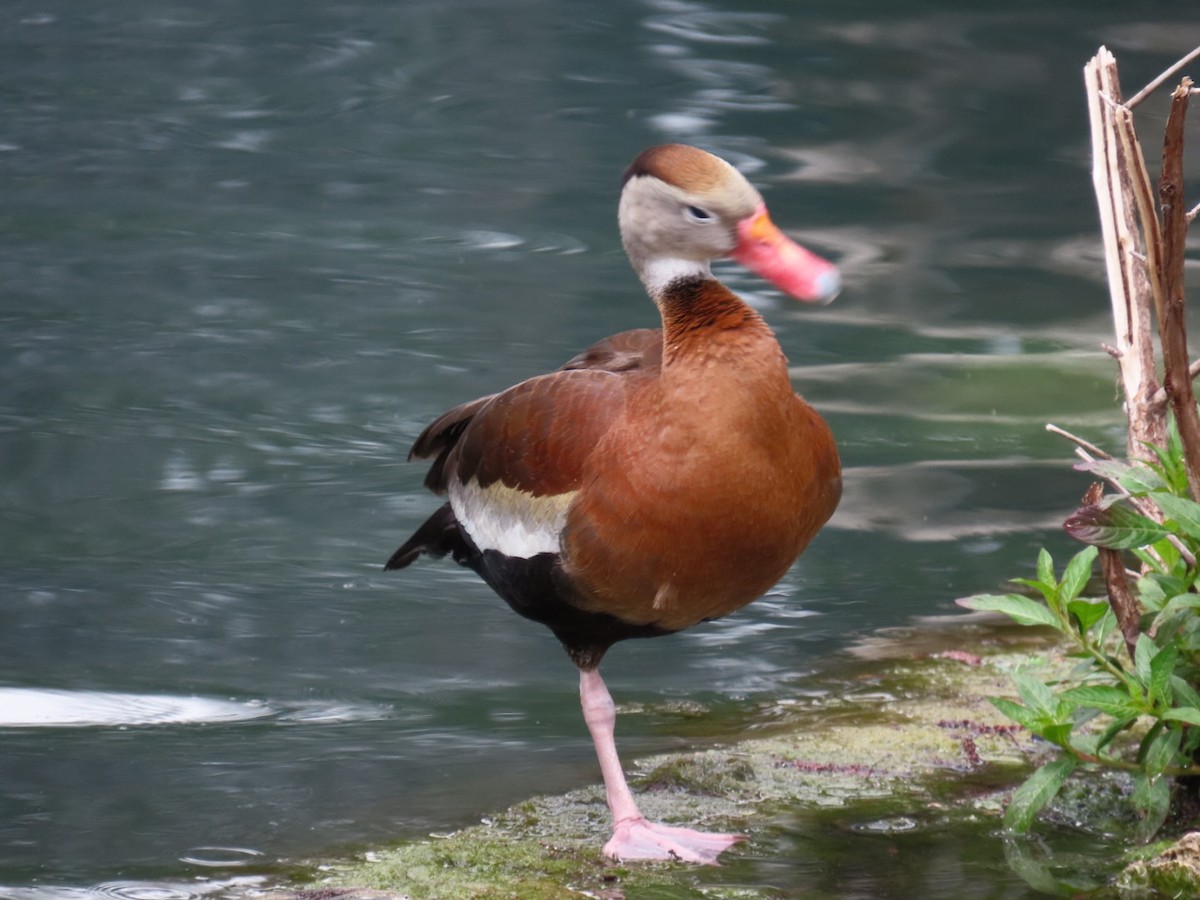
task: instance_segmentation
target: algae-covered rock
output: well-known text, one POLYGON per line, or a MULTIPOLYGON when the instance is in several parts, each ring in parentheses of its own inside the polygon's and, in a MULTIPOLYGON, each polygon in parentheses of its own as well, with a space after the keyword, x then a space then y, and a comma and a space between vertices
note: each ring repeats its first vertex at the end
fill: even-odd
MULTIPOLYGON (((800 893, 817 900, 866 895, 864 872, 910 897, 968 865, 982 865, 982 878, 999 881, 1003 869, 1008 886, 1053 896, 1199 896, 1196 856, 1200 832, 1155 859, 1129 867, 1115 888, 1112 879, 1137 847, 1113 835, 1122 833, 1121 801, 1128 787, 1119 777, 1096 780, 1089 773, 1071 781, 1044 818, 1040 834, 1020 839, 1002 835, 1000 820, 1008 795, 1055 750, 1004 718, 987 698, 1012 695, 1015 668, 1049 679, 1072 665, 1050 642, 1028 630, 966 624, 957 616, 950 631, 933 621, 875 636, 832 673, 798 680, 793 693, 744 710, 725 742, 711 735, 723 720, 694 705, 684 710, 691 721, 714 726, 689 731, 708 748, 657 756, 635 762, 630 781, 646 816, 667 823, 746 835, 747 841, 722 855, 720 868, 669 863, 616 863, 600 853, 612 825, 599 784, 564 794, 530 798, 467 829, 366 852, 360 858, 322 866, 318 884, 271 900, 554 900, 584 896, 607 900, 683 900, 771 900, 800 893), (1052 850, 1046 834, 1069 835, 1073 846, 1064 855, 1052 850), (775 871, 792 873, 775 883, 775 871)), ((997 887, 994 896, 1023 896, 997 887)))
POLYGON ((1117 886, 1123 893, 1143 896, 1151 892, 1164 897, 1179 898, 1192 898, 1200 896, 1200 832, 1190 832, 1151 859, 1132 863, 1118 876, 1117 886))
MULTIPOLYGON (((640 760, 630 777, 645 815, 664 822, 748 835, 748 842, 726 853, 725 865, 736 867, 739 857, 770 856, 778 822, 793 820, 799 811, 822 819, 822 826, 879 836, 904 831, 895 823, 911 823, 910 828, 953 827, 960 821, 994 820, 1002 807, 1000 796, 1029 770, 1033 745, 985 699, 1006 691, 1012 658, 999 653, 989 657, 945 655, 863 662, 809 693, 819 702, 780 700, 760 710, 754 738, 703 750, 640 760)), ((448 835, 374 851, 325 873, 325 887, 379 890, 391 896, 375 900, 442 898, 547 900, 585 895, 613 900, 626 896, 659 897, 766 898, 777 894, 721 881, 720 870, 666 863, 620 864, 604 858, 600 850, 611 828, 602 790, 597 785, 562 795, 528 799, 478 825, 448 835)))

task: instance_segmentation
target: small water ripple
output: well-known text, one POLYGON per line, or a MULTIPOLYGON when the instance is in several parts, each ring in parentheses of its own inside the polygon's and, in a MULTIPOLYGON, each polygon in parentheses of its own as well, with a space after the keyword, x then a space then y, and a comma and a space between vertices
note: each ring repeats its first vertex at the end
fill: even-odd
POLYGON ((917 820, 909 816, 902 815, 889 818, 853 823, 849 825, 849 830, 860 834, 883 835, 889 835, 900 834, 917 830, 921 827, 917 820))
POLYGON ((505 251, 519 249, 529 252, 573 255, 586 252, 589 246, 574 236, 552 232, 521 235, 484 228, 477 228, 444 235, 436 235, 424 238, 422 242, 428 246, 447 245, 456 250, 462 249, 488 251, 505 251))
MULTIPOLYGON (((264 855, 261 851, 249 848, 213 846, 204 846, 193 848, 180 857, 180 861, 192 865, 214 868, 232 868, 250 865, 263 859, 264 855)), ((155 900, 155 898, 145 898, 145 900, 155 900)))
POLYGON ((282 724, 322 724, 377 720, 390 717, 392 710, 377 705, 328 702, 275 704, 260 700, 239 701, 197 696, 162 695, 82 690, 0 687, 0 728, 124 727, 162 725, 220 724, 272 719, 282 724))
POLYGON ((785 17, 771 14, 738 12, 716 10, 688 3, 665 2, 656 4, 664 13, 649 17, 642 23, 649 30, 694 43, 752 46, 759 46, 771 43, 771 30, 779 26, 785 17))
MULTIPOLYGON (((53 885, 21 886, 0 886, 0 900, 189 900, 216 895, 235 889, 243 891, 265 884, 265 878, 258 876, 243 876, 232 879, 212 880, 197 880, 192 882, 115 880, 103 882, 88 887, 53 885)), ((258 853, 255 851, 239 851, 245 853, 258 853)))
POLYGON ((121 880, 101 883, 91 888, 90 893, 106 898, 114 898, 114 900, 188 900, 198 895, 191 891, 189 885, 175 883, 155 882, 142 882, 121 880))

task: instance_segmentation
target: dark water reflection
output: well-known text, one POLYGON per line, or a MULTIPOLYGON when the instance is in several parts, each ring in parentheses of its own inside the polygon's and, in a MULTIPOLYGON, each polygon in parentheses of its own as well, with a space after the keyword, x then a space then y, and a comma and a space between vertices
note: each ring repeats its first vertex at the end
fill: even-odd
MULTIPOLYGON (((13 0, 0 9, 0 239, 0 543, 0 882, 24 899, 30 885, 171 885, 181 878, 453 826, 530 792, 577 785, 595 777, 569 665, 550 638, 513 616, 467 573, 434 564, 385 578, 379 564, 433 506, 403 454, 424 423, 447 406, 559 364, 597 336, 653 321, 618 246, 614 203, 620 170, 641 146, 668 139, 693 141, 736 160, 763 188, 779 222, 843 264, 849 289, 833 308, 801 311, 732 269, 728 280, 764 307, 795 367, 798 385, 834 424, 848 469, 846 503, 803 562, 763 601, 730 620, 675 638, 616 649, 607 668, 620 700, 754 701, 774 696, 857 634, 951 608, 952 600, 1021 572, 1042 542, 1065 553, 1056 525, 1083 486, 1066 471, 1067 448, 1041 430, 1046 419, 1119 444, 1111 368, 1095 349, 1109 329, 1096 251, 1079 68, 1102 40, 1116 48, 1131 87, 1200 41, 1200 27, 1175 21, 1171 3, 1138 10, 1090 2, 991 4, 583 2, 218 2, 13 0), (232 848, 243 857, 205 867, 206 848, 232 848)), ((678 746, 676 719, 651 712, 621 722, 628 754, 678 746)))

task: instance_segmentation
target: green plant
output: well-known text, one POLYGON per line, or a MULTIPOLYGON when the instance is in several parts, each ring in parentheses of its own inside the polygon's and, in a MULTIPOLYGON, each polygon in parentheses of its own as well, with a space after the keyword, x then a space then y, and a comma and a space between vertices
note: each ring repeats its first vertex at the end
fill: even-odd
POLYGON ((1098 766, 1129 771, 1133 779, 1132 803, 1140 815, 1139 837, 1146 840, 1158 831, 1170 810, 1173 783, 1185 777, 1200 785, 1200 694, 1196 689, 1200 663, 1200 413, 1192 383, 1200 368, 1188 360, 1184 266, 1188 225, 1200 211, 1184 204, 1183 128, 1194 83, 1185 75, 1173 92, 1164 131, 1162 165, 1156 198, 1133 123, 1133 110, 1148 94, 1200 55, 1200 50, 1181 59, 1130 100, 1123 102, 1115 58, 1103 47, 1083 70, 1092 131, 1093 170, 1115 327, 1116 345, 1106 348, 1119 366, 1128 426, 1127 455, 1151 454, 1149 461, 1116 461, 1085 441, 1051 426, 1080 445, 1081 468, 1114 486, 1117 493, 1105 495, 1103 484, 1094 484, 1083 504, 1064 524, 1067 532, 1089 546, 1067 563, 1060 581, 1047 551, 1040 553, 1036 579, 1019 581, 1042 599, 1018 594, 976 596, 959 602, 971 609, 1001 611, 1022 624, 1050 626, 1066 639, 1078 664, 1064 677, 1048 682, 1019 671, 1014 677, 1020 700, 993 699, 1000 711, 1060 749, 1060 756, 1039 768, 1016 792, 1005 814, 1009 827, 1024 832, 1074 772, 1098 766), (1096 561, 1103 577, 1107 600, 1084 597, 1096 561), (1141 562, 1139 572, 1126 571, 1127 553, 1141 562))
POLYGON ((1200 504, 1184 496, 1188 483, 1177 433, 1173 428, 1167 448, 1153 448, 1157 462, 1132 464, 1110 460, 1086 463, 1078 467, 1110 480, 1121 493, 1097 497, 1070 517, 1063 527, 1089 546, 1071 558, 1059 580, 1049 552, 1039 554, 1036 579, 1016 579, 1042 599, 1018 594, 974 596, 958 602, 971 609, 1003 612, 1021 624, 1053 627, 1065 639, 1078 663, 1066 676, 1048 683, 1021 671, 1013 677, 1021 701, 993 697, 992 702, 1004 714, 1060 749, 1061 755, 1039 768, 1016 792, 1006 811, 1006 825, 1025 832, 1071 774, 1084 766, 1127 770, 1133 777, 1132 802, 1140 817, 1138 838, 1152 838, 1168 815, 1173 778, 1200 775, 1195 759, 1200 744, 1200 695, 1195 687, 1200 669, 1200 596, 1198 588, 1200 545, 1200 504), (1118 554, 1129 549, 1143 564, 1132 599, 1132 629, 1122 629, 1112 581, 1128 579, 1118 554), (1096 560, 1102 553, 1117 559, 1116 567, 1102 567, 1109 582, 1109 600, 1084 597, 1096 560))

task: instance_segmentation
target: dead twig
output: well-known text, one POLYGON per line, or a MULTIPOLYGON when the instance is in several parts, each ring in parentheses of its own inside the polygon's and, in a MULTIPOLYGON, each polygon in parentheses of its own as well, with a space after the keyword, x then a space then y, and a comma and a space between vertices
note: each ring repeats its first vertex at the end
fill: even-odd
MULTIPOLYGON (((1165 405, 1168 399, 1165 388, 1160 388, 1150 400, 1156 405, 1165 405)), ((1200 375, 1200 359, 1191 363, 1188 369, 1188 377, 1193 380, 1200 375)))
MULTIPOLYGON (((1122 633, 1130 658, 1133 659, 1138 636, 1140 632, 1141 607, 1130 586, 1120 551, 1099 546, 1099 559, 1109 601, 1122 633)), ((1104 495, 1104 484, 1094 481, 1085 493, 1082 502, 1085 508, 1099 503, 1104 495)))
POLYGON ((1138 637, 1141 632, 1140 623, 1142 612, 1141 606, 1130 587, 1120 552, 1116 550, 1105 548, 1099 548, 1099 558, 1110 604, 1122 633, 1129 656, 1133 659, 1138 637))
POLYGON ((1184 77, 1179 87, 1174 91, 1164 136, 1163 161, 1158 190, 1162 214, 1161 245, 1162 265, 1159 274, 1163 307, 1160 311, 1159 329, 1165 368, 1164 385, 1179 430, 1192 499, 1200 501, 1200 417, 1189 371, 1185 313, 1184 264, 1187 224, 1183 199, 1183 164, 1184 126, 1192 82, 1190 78, 1184 77))
POLYGON ((1093 444, 1078 436, 1066 431, 1052 423, 1048 423, 1045 427, 1046 431, 1063 437, 1073 442, 1088 452, 1093 459, 1112 459, 1113 457, 1105 451, 1093 444))
MULTIPOLYGON (((1110 353, 1118 362, 1129 421, 1127 455, 1135 455, 1145 443, 1165 444, 1166 431, 1162 416, 1148 415, 1146 401, 1159 391, 1154 353, 1152 320, 1153 292, 1147 268, 1145 247, 1139 205, 1135 199, 1130 161, 1142 158, 1129 110, 1124 106, 1114 56, 1103 46, 1084 69, 1087 93, 1093 155, 1092 176, 1099 209, 1116 342, 1110 353)), ((1143 182, 1142 203, 1150 202, 1148 178, 1143 182)))
MULTIPOLYGON (((1093 148, 1093 180, 1098 203, 1115 332, 1115 345, 1103 347, 1118 363, 1128 419, 1127 455, 1132 461, 1145 454, 1145 445, 1166 446, 1168 406, 1178 426, 1191 497, 1200 502, 1200 418, 1192 382, 1200 373, 1200 362, 1189 364, 1185 318, 1184 253, 1188 223, 1200 213, 1200 203, 1188 211, 1183 200, 1183 129, 1192 82, 1187 76, 1173 93, 1164 138, 1162 172, 1154 192, 1134 125, 1132 109, 1200 55, 1200 47, 1181 58, 1128 101, 1123 102, 1114 56, 1103 46, 1084 69, 1093 148), (1152 319, 1157 320, 1157 333, 1163 361, 1163 379, 1159 385, 1152 319)), ((1118 551, 1100 547, 1100 561, 1110 603, 1131 654, 1140 631, 1141 610, 1118 551)), ((1163 513, 1149 496, 1131 497, 1114 474, 1105 480, 1140 513, 1162 523, 1163 513)), ((1109 457, 1097 447, 1051 424, 1046 428, 1075 442, 1077 454, 1089 460, 1109 457)), ((1195 566, 1194 556, 1176 535, 1167 537, 1191 566, 1195 566)), ((1097 482, 1090 489, 1084 503, 1099 504, 1105 487, 1097 482)))
POLYGON ((1170 78, 1191 62, 1200 56, 1200 47, 1198 47, 1175 63, 1149 83, 1130 100, 1126 105, 1129 109, 1133 109, 1170 78))

